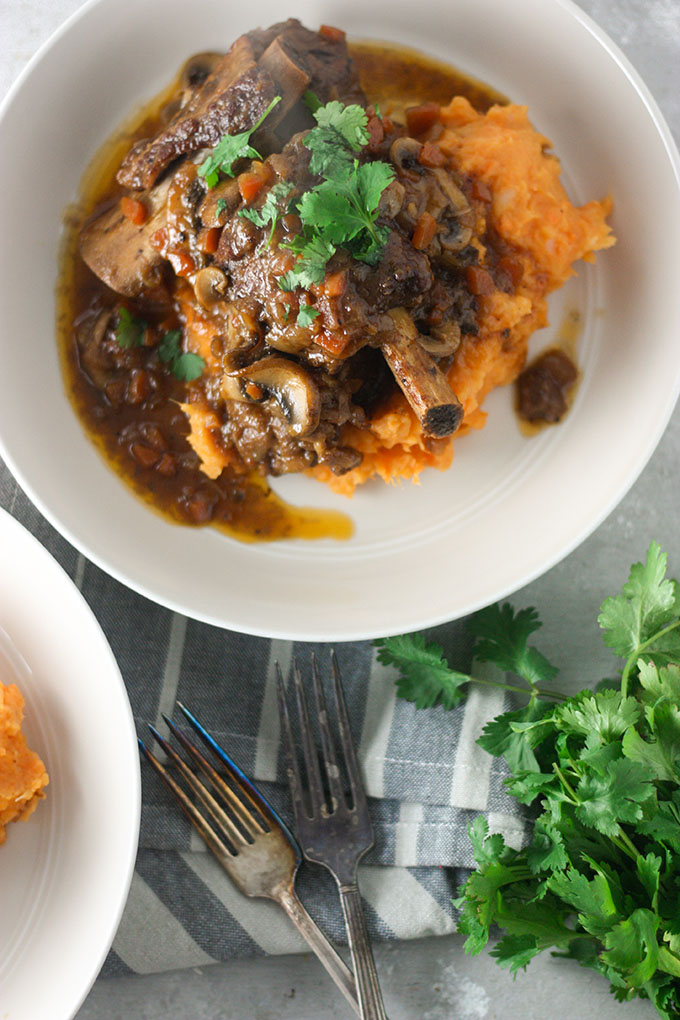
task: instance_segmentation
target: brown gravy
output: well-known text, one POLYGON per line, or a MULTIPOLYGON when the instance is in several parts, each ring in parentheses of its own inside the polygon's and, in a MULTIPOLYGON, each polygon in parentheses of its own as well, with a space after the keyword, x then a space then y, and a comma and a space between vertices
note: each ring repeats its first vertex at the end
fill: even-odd
MULTIPOLYGON (((193 525, 210 524, 245 542, 289 538, 349 538, 354 528, 349 517, 342 513, 289 506, 273 492, 264 478, 225 469, 217 480, 211 481, 199 469, 197 459, 187 441, 188 425, 176 402, 186 399, 186 390, 171 377, 159 376, 154 399, 114 407, 86 375, 79 356, 78 331, 90 327, 101 307, 117 307, 118 299, 84 264, 78 253, 78 234, 83 221, 97 209, 113 201, 121 193, 114 176, 121 160, 133 141, 156 131, 176 85, 176 81, 135 115, 102 147, 83 176, 79 199, 67 214, 57 293, 57 327, 59 350, 68 395, 86 430, 112 468, 150 507, 174 522, 193 525), (159 455, 172 465, 172 471, 162 472, 134 457, 141 436, 146 444, 157 442, 159 455)), ((429 101, 445 104, 454 95, 465 95, 477 109, 485 110, 495 102, 506 101, 499 93, 436 61, 402 46, 361 42, 349 47, 359 69, 361 82, 368 99, 394 115, 409 106, 429 101)), ((164 329, 178 325, 163 320, 164 329)))

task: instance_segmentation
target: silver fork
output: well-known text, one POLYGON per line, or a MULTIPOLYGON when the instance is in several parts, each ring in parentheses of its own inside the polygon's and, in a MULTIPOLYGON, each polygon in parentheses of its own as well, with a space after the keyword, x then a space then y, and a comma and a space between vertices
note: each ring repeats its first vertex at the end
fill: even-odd
POLYGON ((235 884, 246 896, 268 898, 278 902, 304 937, 331 977, 357 1012, 359 1008, 354 977, 343 960, 315 923, 296 894, 294 886, 296 873, 301 862, 300 848, 285 824, 262 794, 190 712, 178 701, 179 708, 193 729, 216 756, 229 779, 229 784, 188 738, 166 715, 162 717, 192 763, 210 781, 214 794, 153 726, 149 727, 154 737, 202 805, 202 810, 140 739, 140 750, 176 798, 189 819, 235 884))
POLYGON ((282 676, 277 664, 278 694, 286 765, 296 820, 296 833, 304 854, 309 861, 325 866, 333 876, 338 887, 353 963, 361 1013, 363 1020, 387 1020, 357 883, 357 864, 373 843, 373 833, 364 790, 352 740, 336 656, 331 653, 336 711, 340 745, 351 796, 351 807, 345 797, 338 758, 330 726, 327 706, 315 658, 312 658, 312 686, 322 745, 325 777, 330 800, 325 795, 318 754, 313 738, 309 711, 299 668, 296 661, 293 671, 307 785, 304 790, 297 758, 282 676))

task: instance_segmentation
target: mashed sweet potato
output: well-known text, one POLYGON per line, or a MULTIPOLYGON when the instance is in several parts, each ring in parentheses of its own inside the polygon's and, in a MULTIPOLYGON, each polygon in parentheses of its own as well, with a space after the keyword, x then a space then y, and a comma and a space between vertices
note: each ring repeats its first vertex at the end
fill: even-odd
POLYGON ((50 781, 42 761, 38 755, 28 747, 21 731, 21 725, 24 714, 24 700, 16 684, 3 685, 0 681, 0 845, 6 840, 6 826, 11 822, 28 818, 44 795, 44 789, 50 781))
MULTIPOLYGON (((464 406, 465 416, 456 438, 485 425, 484 398, 494 388, 515 380, 523 366, 531 333, 547 324, 547 296, 574 274, 573 263, 579 260, 593 261, 595 251, 610 247, 616 242, 605 219, 611 210, 611 200, 591 201, 579 208, 572 205, 560 181, 560 163, 549 150, 550 141, 532 127, 526 107, 515 105, 494 106, 485 114, 476 112, 467 99, 457 96, 440 113, 444 133, 436 140, 458 174, 471 180, 488 199, 484 202, 486 222, 478 222, 478 238, 490 229, 513 250, 513 259, 521 265, 521 280, 512 294, 497 290, 479 297, 478 335, 464 337, 448 375, 452 387, 464 406)), ((399 392, 365 430, 346 427, 346 441, 364 454, 361 465, 341 477, 322 466, 309 472, 338 492, 351 494, 356 486, 377 475, 387 482, 417 478, 425 467, 449 468, 453 455, 453 440, 426 440, 406 401, 399 392)), ((478 239, 482 267, 485 253, 478 239)))

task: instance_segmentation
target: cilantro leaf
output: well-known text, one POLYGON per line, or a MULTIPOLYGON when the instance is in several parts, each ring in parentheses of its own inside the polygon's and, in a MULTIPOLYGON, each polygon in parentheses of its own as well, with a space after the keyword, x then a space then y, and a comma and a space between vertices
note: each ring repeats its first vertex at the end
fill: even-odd
POLYGON ((317 316, 320 314, 318 310, 312 306, 307 304, 302 304, 299 309, 298 315, 296 320, 298 325, 303 328, 309 327, 317 316))
POLYGON ((202 357, 192 352, 185 352, 172 362, 172 372, 180 381, 193 381, 201 376, 205 367, 205 362, 202 357))
POLYGON ((330 101, 323 106, 319 106, 314 112, 314 116, 320 128, 333 128, 353 151, 358 152, 370 139, 370 135, 367 129, 368 117, 363 107, 355 104, 345 106, 340 101, 330 101))
POLYGON ((657 968, 658 954, 657 930, 659 925, 659 918, 651 911, 640 907, 606 934, 604 939, 606 950, 602 955, 603 960, 626 975, 628 985, 638 988, 645 984, 652 976, 657 968))
POLYGON ((475 614, 469 625, 469 629, 476 639, 474 655, 478 660, 494 662, 501 669, 515 673, 534 686, 548 682, 557 674, 557 669, 536 649, 527 645, 528 636, 541 627, 535 608, 527 608, 515 612, 509 603, 493 605, 475 614))
POLYGON ((298 287, 308 288, 323 282, 327 263, 336 251, 335 246, 322 236, 317 236, 305 243, 300 249, 300 256, 292 269, 278 280, 281 289, 290 291, 298 287))
POLYGON ((448 710, 460 703, 464 696, 463 687, 471 680, 469 675, 451 669, 444 660, 441 647, 433 642, 427 642, 422 634, 411 634, 377 640, 378 658, 383 664, 396 666, 401 673, 396 685, 399 696, 415 703, 416 708, 427 708, 439 702, 448 710))
POLYGON ((265 200, 260 208, 246 208, 239 211, 239 216, 249 219, 258 226, 264 227, 271 223, 271 232, 266 246, 270 247, 276 226, 280 217, 282 204, 293 189, 293 185, 289 181, 281 180, 274 185, 267 193, 265 200))
POLYGON ((624 698, 619 690, 605 690, 593 695, 589 695, 561 706, 556 711, 556 723, 558 727, 585 737, 588 746, 593 747, 610 742, 623 735, 640 718, 641 708, 637 700, 632 697, 624 698))
POLYGON ((531 960, 541 952, 536 936, 528 933, 516 935, 504 935, 490 952, 491 957, 495 957, 500 967, 508 967, 514 975, 519 969, 525 969, 531 960))
POLYGON ((586 775, 577 788, 576 792, 579 799, 579 804, 576 810, 577 815, 582 821, 608 836, 617 836, 619 831, 619 823, 631 823, 642 819, 642 803, 654 797, 655 792, 651 781, 652 775, 651 770, 638 763, 624 758, 613 762, 606 776, 586 775))
POLYGON ((623 754, 630 760, 641 764, 649 768, 657 779, 676 783, 680 782, 680 711, 677 706, 666 701, 661 701, 653 707, 648 708, 648 717, 651 739, 647 740, 635 729, 629 730, 623 738, 623 754))
POLYGON ((534 874, 545 871, 559 871, 567 867, 569 861, 563 837, 559 829, 554 825, 544 819, 539 819, 535 824, 532 841, 526 851, 527 863, 534 874))
POLYGON ((115 329, 115 337, 118 344, 121 348, 128 349, 139 347, 144 345, 144 335, 148 327, 148 323, 142 319, 132 314, 126 307, 121 305, 118 310, 118 314, 117 323, 115 329))
POLYGON ((157 348, 159 359, 169 365, 170 369, 177 379, 181 381, 192 381, 201 375, 205 367, 205 362, 203 358, 192 352, 181 352, 181 331, 177 329, 165 333, 159 343, 157 348))
POLYGON ((159 342, 157 349, 158 355, 161 361, 167 363, 171 362, 181 354, 181 330, 177 329, 165 333, 159 342))
POLYGON ((306 227, 317 230, 326 240, 337 246, 342 245, 352 251, 357 250, 363 258, 383 249, 384 241, 374 226, 381 193, 394 177, 394 169, 380 161, 354 166, 343 181, 326 181, 303 195, 298 207, 301 218, 306 227), (357 245, 351 244, 358 239, 362 242, 357 245))
POLYGON ((215 187, 219 180, 219 173, 234 177, 233 166, 239 158, 261 158, 259 153, 249 144, 249 140, 252 135, 261 125, 272 110, 281 100, 281 96, 276 96, 251 128, 233 135, 227 134, 219 141, 210 154, 198 168, 198 173, 206 182, 209 188, 215 187))
POLYGON ((506 850, 506 846, 502 834, 498 833, 490 835, 488 821, 480 814, 468 829, 468 834, 473 847, 475 861, 481 865, 501 862, 506 850))
POLYGON ((644 565, 639 562, 632 566, 628 580, 623 587, 622 594, 603 601, 598 621, 603 630, 605 644, 621 657, 626 658, 636 653, 642 644, 677 614, 677 602, 675 584, 666 578, 667 557, 656 542, 651 542, 644 565))
POLYGON ((637 665, 639 682, 642 689, 639 695, 640 701, 646 705, 653 705, 661 699, 667 699, 673 704, 680 704, 680 666, 676 664, 671 664, 665 667, 659 667, 653 662, 640 659, 637 665))

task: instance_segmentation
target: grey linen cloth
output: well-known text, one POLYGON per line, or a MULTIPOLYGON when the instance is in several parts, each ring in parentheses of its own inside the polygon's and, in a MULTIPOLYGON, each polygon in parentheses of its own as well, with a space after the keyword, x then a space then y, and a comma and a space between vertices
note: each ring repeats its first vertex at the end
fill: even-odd
MULTIPOLYGON (((359 885, 366 903, 369 929, 375 938, 406 939, 455 931, 455 912, 450 902, 473 860, 466 827, 481 812, 488 817, 492 831, 501 831, 510 845, 521 845, 525 828, 516 803, 503 791, 504 764, 483 752, 475 742, 485 723, 505 708, 503 691, 475 688, 462 706, 448 712, 440 708, 421 711, 396 697, 395 671, 380 664, 370 641, 337 645, 349 714, 364 775, 376 840, 360 869, 359 885)), ((34 508, 0 459, 0 504, 42 542, 75 582, 103 628, 123 674, 140 737, 147 739, 149 722, 164 730, 162 714, 172 715, 177 698, 191 709, 247 774, 255 779, 286 820, 293 819, 283 773, 274 667, 277 660, 287 676, 295 656, 307 673, 312 650, 327 673, 329 647, 251 637, 197 622, 152 603, 102 572, 67 543, 34 508)), ((103 974, 149 973, 249 955, 305 951, 306 945, 276 904, 241 896, 196 834, 146 762, 142 767, 143 798, 139 852, 128 902, 103 974)), ((342 917, 332 881, 323 869, 303 864, 297 886, 312 915, 332 939, 345 942, 342 917)), ((432 632, 458 668, 470 668, 471 644, 461 620, 432 632)))

